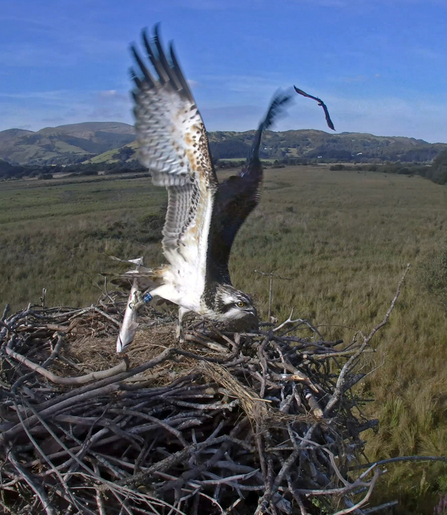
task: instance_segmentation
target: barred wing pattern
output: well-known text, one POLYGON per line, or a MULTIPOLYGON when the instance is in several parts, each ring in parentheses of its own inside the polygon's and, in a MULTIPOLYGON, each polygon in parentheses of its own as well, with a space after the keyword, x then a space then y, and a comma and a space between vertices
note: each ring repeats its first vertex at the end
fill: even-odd
POLYGON ((182 262, 183 267, 186 262, 197 269, 205 267, 206 251, 210 220, 217 184, 217 180, 211 161, 205 127, 190 90, 181 70, 171 43, 168 61, 161 45, 157 25, 151 41, 143 31, 143 40, 144 46, 155 73, 151 74, 136 49, 132 46, 132 51, 140 70, 139 74, 131 70, 132 77, 137 85, 133 93, 135 104, 134 110, 136 121, 135 125, 140 149, 140 162, 151 170, 153 185, 168 187, 168 207, 164 229, 163 249, 166 257, 171 264, 176 266, 182 262))

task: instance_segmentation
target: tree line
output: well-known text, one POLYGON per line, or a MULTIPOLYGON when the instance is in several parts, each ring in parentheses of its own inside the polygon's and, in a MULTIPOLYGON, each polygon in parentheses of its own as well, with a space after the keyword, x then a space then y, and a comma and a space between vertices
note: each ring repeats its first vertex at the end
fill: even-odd
MULTIPOLYGON (((147 170, 135 158, 129 161, 121 160, 111 163, 80 163, 68 165, 46 165, 42 166, 32 165, 15 165, 0 159, 0 180, 20 179, 25 177, 43 180, 49 180, 59 173, 86 176, 102 174, 108 175, 139 172, 143 173, 147 170)), ((406 175, 419 175, 442 185, 447 183, 447 150, 441 152, 433 161, 431 165, 418 163, 404 163, 366 164, 334 164, 329 168, 334 171, 348 170, 357 171, 367 171, 406 175)), ((321 160, 285 157, 267 165, 278 169, 288 165, 304 165, 323 162, 321 160)), ((244 160, 237 161, 233 160, 217 159, 214 162, 217 169, 240 167, 244 164, 244 160)))
POLYGON ((366 171, 406 175, 418 175, 426 178, 438 184, 443 185, 447 183, 447 151, 442 151, 433 161, 431 165, 418 163, 389 163, 381 164, 359 165, 352 165, 338 164, 330 166, 330 170, 337 171, 345 170, 358 171, 366 171))
POLYGON ((114 174, 119 174, 131 172, 145 172, 147 168, 143 167, 136 159, 126 162, 119 161, 112 163, 80 163, 63 166, 64 165, 45 165, 41 166, 35 165, 14 165, 4 160, 0 160, 0 180, 20 179, 25 177, 30 178, 35 178, 43 180, 49 180, 62 173, 65 174, 88 176, 103 174, 107 175, 114 174))

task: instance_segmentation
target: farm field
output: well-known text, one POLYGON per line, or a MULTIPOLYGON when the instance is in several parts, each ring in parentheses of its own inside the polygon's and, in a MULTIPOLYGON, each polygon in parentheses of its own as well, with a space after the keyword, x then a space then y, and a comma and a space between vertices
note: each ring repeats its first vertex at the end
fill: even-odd
MULTIPOLYGON (((421 178, 369 172, 330 171, 327 165, 266 169, 261 202, 239 233, 233 248, 231 263, 233 285, 253 295, 262 318, 267 316, 268 280, 254 271, 273 272, 288 280, 275 280, 273 292, 273 315, 281 320, 286 319, 293 308, 294 317, 307 319, 329 339, 342 338, 348 342, 358 330, 368 332, 383 319, 407 264, 411 262, 411 268, 389 323, 373 340, 377 352, 368 355, 368 367, 375 369, 362 387, 366 396, 372 395, 376 400, 365 408, 380 420, 379 432, 364 432, 369 459, 375 460, 404 455, 447 455, 447 319, 445 310, 427 290, 424 269, 447 247, 447 188, 421 178)), ((8 303, 14 312, 30 303, 38 303, 42 288, 47 288, 47 305, 83 306, 96 301, 104 284, 102 273, 116 270, 116 264, 107 255, 114 255, 124 259, 144 255, 146 264, 160 264, 162 257, 158 235, 164 219, 165 190, 152 187, 149 177, 135 176, 68 177, 50 180, 23 180, 0 183, 0 310, 8 303)), ((376 489, 376 501, 400 500, 400 513, 432 514, 441 494, 447 496, 447 468, 446 464, 418 462, 391 465, 376 489)))

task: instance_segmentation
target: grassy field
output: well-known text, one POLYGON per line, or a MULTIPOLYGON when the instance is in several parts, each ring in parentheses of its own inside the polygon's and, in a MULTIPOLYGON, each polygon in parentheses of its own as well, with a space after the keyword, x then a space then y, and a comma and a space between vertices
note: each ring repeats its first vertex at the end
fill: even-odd
MULTIPOLYGON (((368 365, 376 368, 363 387, 366 395, 372 393, 376 400, 367 407, 380 421, 379 432, 364 432, 369 459, 381 459, 410 454, 447 455, 447 335, 447 319, 445 311, 425 289, 422 270, 447 244, 447 188, 420 178, 367 172, 334 172, 321 166, 267 169, 261 204, 240 231, 233 250, 231 268, 234 285, 252 294, 262 315, 267 313, 268 281, 254 271, 274 272, 289 279, 274 282, 273 311, 278 318, 286 319, 293 307, 295 316, 309 319, 328 338, 343 338, 348 341, 357 330, 368 331, 380 321, 388 308, 407 263, 412 266, 390 322, 374 341, 377 349, 368 365)), ((154 188, 145 177, 104 176, 46 181, 21 181, 0 183, 0 307, 8 302, 14 311, 30 302, 38 302, 43 287, 48 288, 47 304, 81 306, 96 301, 103 283, 100 272, 112 271, 115 266, 106 254, 129 258, 145 255, 146 264, 157 264, 162 260, 160 244, 154 242, 166 199, 165 190, 154 188)), ((432 514, 441 494, 447 494, 447 466, 438 464, 414 463, 390 466, 376 489, 376 500, 400 499, 402 508, 394 513, 432 514)))

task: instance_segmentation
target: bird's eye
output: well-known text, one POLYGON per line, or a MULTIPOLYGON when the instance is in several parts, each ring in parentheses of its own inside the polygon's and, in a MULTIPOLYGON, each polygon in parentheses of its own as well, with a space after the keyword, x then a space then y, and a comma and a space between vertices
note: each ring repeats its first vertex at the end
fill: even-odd
POLYGON ((237 306, 241 308, 245 306, 245 303, 243 301, 239 301, 237 304, 237 306))

